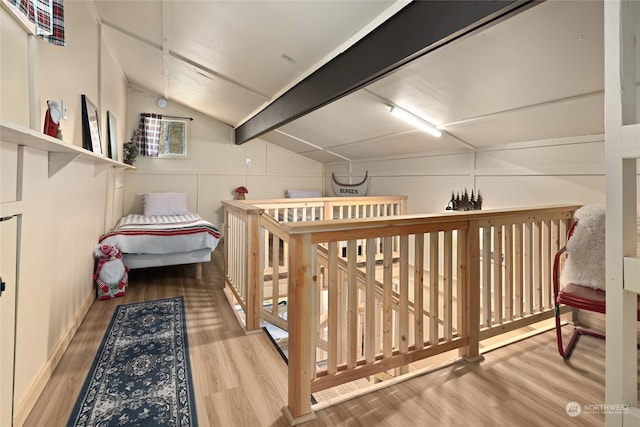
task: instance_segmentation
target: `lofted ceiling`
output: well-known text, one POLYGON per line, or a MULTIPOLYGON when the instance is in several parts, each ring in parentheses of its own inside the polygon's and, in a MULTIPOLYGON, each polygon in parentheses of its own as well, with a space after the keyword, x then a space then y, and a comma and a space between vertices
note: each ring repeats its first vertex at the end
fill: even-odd
MULTIPOLYGON (((548 0, 452 41, 360 89, 261 136, 265 140, 324 163, 474 150, 509 143, 603 133, 603 4, 599 1, 548 0), (388 114, 392 104, 409 111, 437 126, 444 133, 438 139, 388 114)), ((375 0, 339 1, 131 1, 95 0, 95 4, 103 26, 103 33, 132 86, 141 88, 237 128, 312 73, 406 6, 407 2, 375 0)))

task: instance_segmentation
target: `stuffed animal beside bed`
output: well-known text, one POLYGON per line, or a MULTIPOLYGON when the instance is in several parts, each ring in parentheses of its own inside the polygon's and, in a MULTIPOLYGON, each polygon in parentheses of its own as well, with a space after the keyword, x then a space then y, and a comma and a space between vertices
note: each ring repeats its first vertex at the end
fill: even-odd
POLYGON ((97 245, 94 250, 94 254, 97 259, 97 267, 94 276, 97 286, 97 298, 103 300, 125 295, 126 289, 125 289, 128 278, 128 269, 125 265, 122 259, 122 253, 117 247, 109 245, 97 245))

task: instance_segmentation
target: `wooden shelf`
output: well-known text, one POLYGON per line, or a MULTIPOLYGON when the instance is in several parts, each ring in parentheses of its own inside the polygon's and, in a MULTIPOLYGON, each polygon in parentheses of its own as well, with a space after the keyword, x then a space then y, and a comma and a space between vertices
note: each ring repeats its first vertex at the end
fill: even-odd
POLYGON ((94 176, 97 176, 109 167, 119 167, 127 169, 136 169, 133 166, 117 161, 57 139, 40 132, 11 123, 6 121, 0 120, 0 141, 3 142, 32 147, 48 152, 49 156, 49 165, 48 176, 51 177, 61 170, 72 161, 78 158, 88 159, 94 162, 94 176))

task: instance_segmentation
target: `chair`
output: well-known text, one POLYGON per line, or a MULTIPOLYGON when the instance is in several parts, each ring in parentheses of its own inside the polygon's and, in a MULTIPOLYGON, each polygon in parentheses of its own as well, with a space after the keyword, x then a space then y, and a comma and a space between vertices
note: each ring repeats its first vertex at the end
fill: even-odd
MULTIPOLYGON (((575 217, 577 218, 568 231, 567 245, 559 250, 554 257, 553 270, 553 287, 555 307, 555 321, 558 351, 564 359, 569 359, 574 349, 578 339, 582 335, 588 335, 599 338, 606 339, 602 333, 576 326, 565 348, 561 331, 560 306, 564 305, 583 310, 606 314, 606 293, 604 286, 604 208, 599 206, 586 206, 576 211, 575 217), (574 280, 570 275, 561 275, 560 268, 561 256, 567 254, 566 267, 572 256, 576 255, 583 264, 578 266, 576 262, 569 268, 580 271, 577 276, 586 281, 588 277, 588 283, 574 280), (578 229, 582 236, 586 236, 586 240, 582 240, 583 246, 597 247, 596 251, 591 250, 590 258, 581 254, 577 254, 581 249, 572 244, 572 238, 577 228, 584 225, 583 229, 578 229), (594 264, 599 264, 594 269, 594 264), (567 247, 571 248, 567 252, 567 247)), ((638 303, 638 319, 640 322, 640 297, 638 303)))

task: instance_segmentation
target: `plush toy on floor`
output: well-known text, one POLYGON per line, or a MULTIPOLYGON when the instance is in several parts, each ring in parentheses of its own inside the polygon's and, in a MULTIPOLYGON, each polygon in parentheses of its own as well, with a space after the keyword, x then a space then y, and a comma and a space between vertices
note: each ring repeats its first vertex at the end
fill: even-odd
POLYGON ((103 300, 109 299, 125 295, 125 289, 128 278, 128 274, 129 269, 123 264, 121 251, 117 247, 109 245, 97 245, 93 253, 97 259, 97 267, 94 276, 97 286, 97 298, 103 300))

